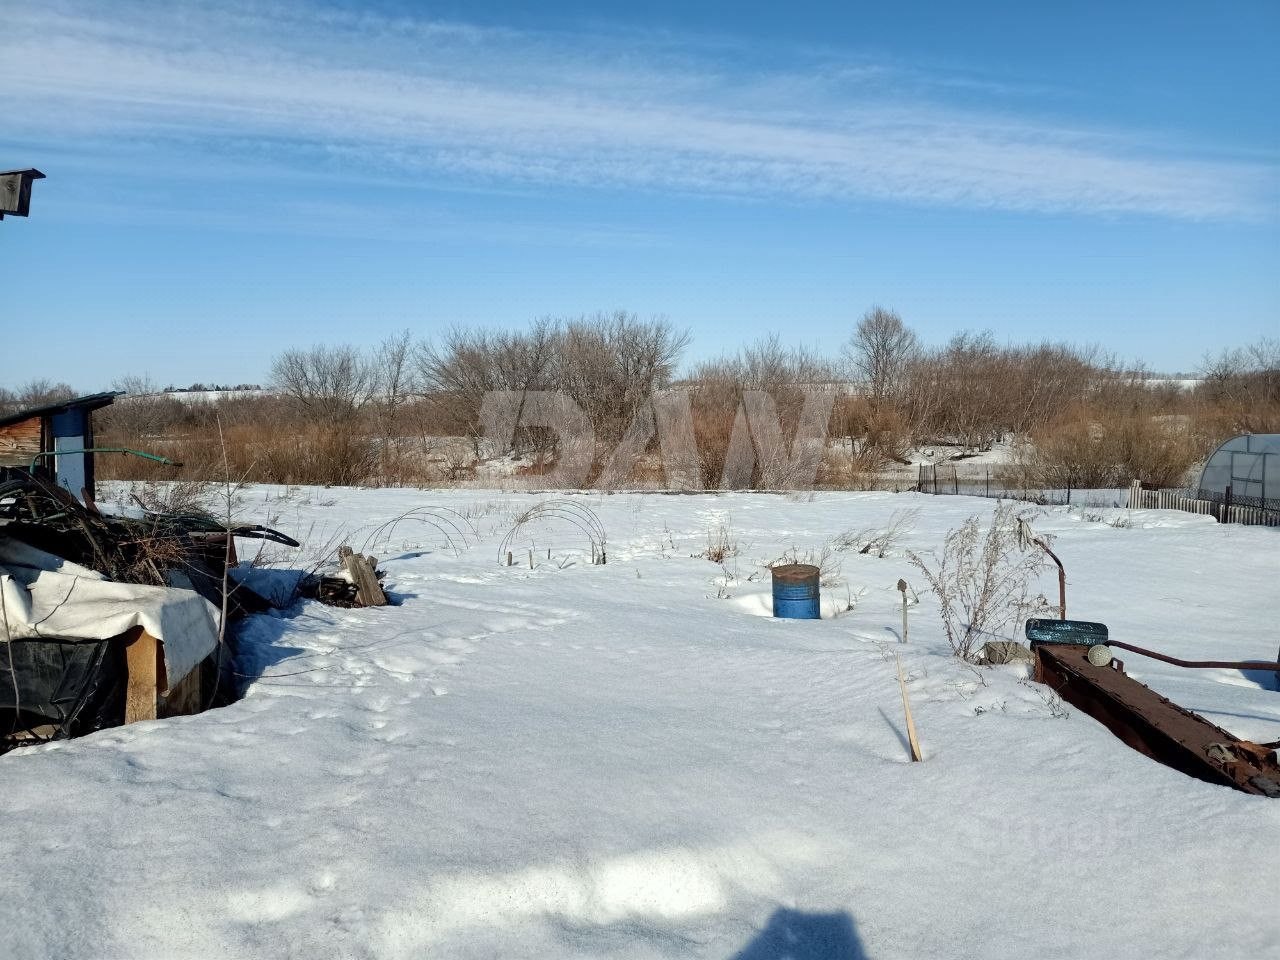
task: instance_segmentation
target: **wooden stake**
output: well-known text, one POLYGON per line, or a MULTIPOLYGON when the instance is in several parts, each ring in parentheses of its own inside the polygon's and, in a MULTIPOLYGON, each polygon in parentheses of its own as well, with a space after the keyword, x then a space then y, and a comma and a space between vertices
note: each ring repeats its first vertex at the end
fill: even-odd
POLYGON ((911 758, 912 762, 918 762, 923 760, 917 737, 910 705, 908 693, 899 657, 895 652, 895 662, 897 669, 897 675, 904 707, 911 758))
POLYGON ((908 614, 907 595, 906 593, 908 586, 904 579, 900 579, 897 584, 897 589, 902 593, 902 631, 901 642, 904 643, 908 642, 908 614))

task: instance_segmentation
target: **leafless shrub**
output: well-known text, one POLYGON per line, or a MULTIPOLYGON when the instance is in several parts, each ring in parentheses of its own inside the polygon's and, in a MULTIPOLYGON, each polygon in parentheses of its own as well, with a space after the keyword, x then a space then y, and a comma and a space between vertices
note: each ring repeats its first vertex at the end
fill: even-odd
POLYGON ((919 352, 909 365, 898 401, 899 411, 912 426, 917 442, 951 442, 970 450, 986 450, 1009 435, 1024 433, 1049 421, 1069 405, 1089 401, 1104 401, 1115 410, 1120 402, 1148 399, 1150 392, 1133 371, 1126 371, 1095 348, 1056 343, 999 346, 989 333, 963 332, 955 335, 944 348, 919 352))
POLYGON ((372 355, 372 374, 376 381, 376 388, 369 403, 379 439, 380 477, 387 483, 398 484, 407 479, 404 468, 402 444, 398 441, 403 425, 405 409, 417 392, 416 368, 412 361, 413 342, 410 331, 406 329, 383 340, 372 355))
POLYGON ((1029 442, 1015 446, 1017 466, 1026 471, 1025 484, 1031 488, 1120 488, 1136 478, 1160 487, 1180 487, 1191 467, 1206 453, 1205 440, 1192 431, 1186 421, 1143 413, 1127 415, 1081 404, 1033 432, 1029 442))
POLYGON ((937 598, 945 634, 954 654, 964 660, 972 662, 977 647, 987 638, 1021 620, 1025 613, 1043 604, 1043 598, 1033 593, 1035 579, 1047 563, 1041 551, 1023 551, 1019 545, 1018 521, 1025 513, 1016 512, 1012 504, 1002 503, 995 510, 985 533, 981 529, 979 516, 974 515, 946 535, 941 555, 933 566, 923 557, 913 552, 907 554, 912 564, 920 570, 937 598))
POLYGON ((1201 406, 1200 416, 1212 441, 1219 441, 1240 433, 1268 433, 1280 431, 1280 339, 1264 338, 1251 345, 1225 351, 1217 357, 1207 357, 1202 371, 1203 381, 1195 395, 1201 406))
POLYGON ((882 558, 886 557, 901 538, 912 531, 920 512, 918 508, 894 510, 885 525, 878 527, 871 527, 846 531, 833 541, 834 549, 844 552, 854 550, 860 554, 882 558))
POLYGON ((880 460, 880 469, 887 463, 907 464, 912 442, 912 431, 905 417, 897 407, 885 400, 873 400, 860 396, 844 397, 836 406, 833 419, 833 432, 847 438, 850 454, 871 461, 880 460))
POLYGON ((814 386, 833 384, 838 378, 835 366, 803 347, 787 347, 775 335, 740 349, 736 354, 699 364, 685 383, 691 394, 695 441, 704 485, 714 488, 726 483, 735 488, 788 489, 800 478, 810 482, 824 451, 819 446, 807 451, 795 451, 794 440, 806 416, 813 413, 814 386), (748 428, 746 401, 749 390, 767 396, 769 409, 761 414, 778 425, 775 437, 766 438, 748 428), (730 453, 736 443, 751 447, 750 471, 738 476, 727 475, 726 466, 746 466, 730 453))
MULTIPOLYGON (((372 347, 324 346, 287 351, 275 359, 275 390, 244 389, 225 394, 188 396, 139 376, 117 382, 132 395, 95 414, 96 443, 164 454, 187 465, 179 471, 127 457, 100 457, 98 477, 132 480, 219 477, 220 455, 215 422, 222 422, 232 468, 254 481, 436 485, 469 481, 477 463, 510 453, 551 470, 562 456, 554 431, 533 425, 516 429, 510 450, 494 450, 483 435, 477 412, 486 391, 564 391, 584 412, 600 441, 589 477, 616 488, 630 485, 721 486, 731 444, 745 440, 755 464, 728 478, 734 486, 784 488, 795 485, 794 442, 808 388, 820 383, 842 390, 827 426, 843 443, 820 448, 819 484, 840 489, 896 489, 910 485, 898 469, 914 447, 930 443, 981 451, 1013 437, 1028 441, 1019 464, 1026 491, 1061 486, 1123 486, 1136 477, 1161 486, 1178 486, 1183 471, 1229 435, 1280 431, 1280 341, 1266 340, 1207 359, 1198 388, 1152 379, 1091 347, 1060 343, 1002 344, 986 333, 961 332, 939 348, 922 348, 897 314, 873 308, 845 350, 857 373, 804 349, 789 348, 775 336, 694 368, 677 391, 668 391, 688 336, 665 321, 618 313, 541 320, 519 331, 456 330, 431 345, 415 344, 406 331, 372 347), (620 439, 651 410, 655 390, 691 402, 693 443, 666 450, 639 429, 629 457, 612 472, 602 473, 620 439), (735 430, 747 391, 768 393, 779 429, 759 450, 756 434, 735 430), (310 431, 340 423, 344 440, 332 444, 310 431), (448 437, 458 452, 441 459, 433 445, 448 437), (347 452, 356 454, 353 465, 337 469, 347 452)), ((20 387, 0 390, 0 412, 65 399, 75 392, 69 385, 36 379, 20 387)))
POLYGON ((184 514, 206 514, 212 512, 219 491, 214 481, 184 479, 167 482, 159 482, 152 480, 137 481, 129 484, 128 497, 145 510, 155 513, 184 514))
POLYGON ((738 556, 738 545, 728 523, 722 523, 707 533, 707 545, 701 556, 715 563, 721 564, 728 558, 738 556))
MULTIPOLYGON (((654 392, 668 385, 690 337, 662 318, 643 320, 634 314, 622 311, 568 319, 542 318, 524 331, 483 331, 459 329, 450 332, 439 343, 422 345, 417 354, 422 383, 433 393, 432 403, 448 404, 468 435, 478 440, 481 433, 480 410, 486 394, 496 390, 522 394, 538 391, 560 391, 581 409, 598 439, 611 449, 650 402, 654 392)), ((546 459, 557 456, 555 433, 540 427, 521 427, 514 432, 511 452, 546 459)), ((610 485, 621 486, 618 477, 610 485)))
POLYGON ((816 476, 816 484, 823 488, 845 490, 879 490, 893 487, 897 472, 886 472, 890 465, 878 451, 861 451, 853 454, 846 449, 832 447, 827 450, 816 476))
POLYGON ((145 375, 127 375, 112 382, 113 389, 125 392, 112 405, 103 409, 96 417, 95 428, 102 433, 119 433, 129 437, 131 442, 143 446, 152 439, 172 430, 185 419, 188 411, 175 395, 164 392, 155 382, 145 375))

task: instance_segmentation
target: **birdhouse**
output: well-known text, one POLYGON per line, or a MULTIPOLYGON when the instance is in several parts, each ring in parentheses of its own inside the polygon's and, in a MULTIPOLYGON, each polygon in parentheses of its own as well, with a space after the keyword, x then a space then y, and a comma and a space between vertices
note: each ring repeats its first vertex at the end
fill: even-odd
POLYGON ((4 172, 0 172, 0 219, 7 215, 27 217, 29 212, 32 182, 46 177, 39 170, 31 169, 4 172))

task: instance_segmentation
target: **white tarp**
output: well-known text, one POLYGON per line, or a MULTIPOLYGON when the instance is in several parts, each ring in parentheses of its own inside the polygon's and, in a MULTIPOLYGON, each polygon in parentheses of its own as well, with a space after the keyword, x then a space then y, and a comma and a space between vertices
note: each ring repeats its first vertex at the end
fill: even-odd
POLYGON ((193 591, 109 581, 100 573, 0 535, 0 641, 41 637, 91 641, 114 638, 139 625, 162 643, 168 686, 176 684, 217 647, 217 609, 193 591))

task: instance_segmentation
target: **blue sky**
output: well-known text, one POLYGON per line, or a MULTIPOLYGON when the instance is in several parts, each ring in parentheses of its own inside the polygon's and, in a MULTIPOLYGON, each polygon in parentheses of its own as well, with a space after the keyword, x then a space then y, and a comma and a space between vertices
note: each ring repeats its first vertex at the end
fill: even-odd
POLYGON ((520 325, 535 317, 620 309, 667 317, 693 333, 693 360, 771 332, 834 353, 869 305, 891 305, 930 343, 963 329, 990 329, 1000 340, 1062 339, 1093 343, 1162 371, 1194 369, 1205 352, 1280 334, 1280 4, 992 4, 502 3, 55 3, 5 4, 0 83, 6 94, 0 168, 39 166, 49 177, 37 185, 30 218, 0 222, 5 293, 0 298, 0 385, 47 375, 90 390, 137 372, 163 383, 262 380, 277 350, 319 342, 370 342, 407 326, 424 337, 455 324, 520 325))

